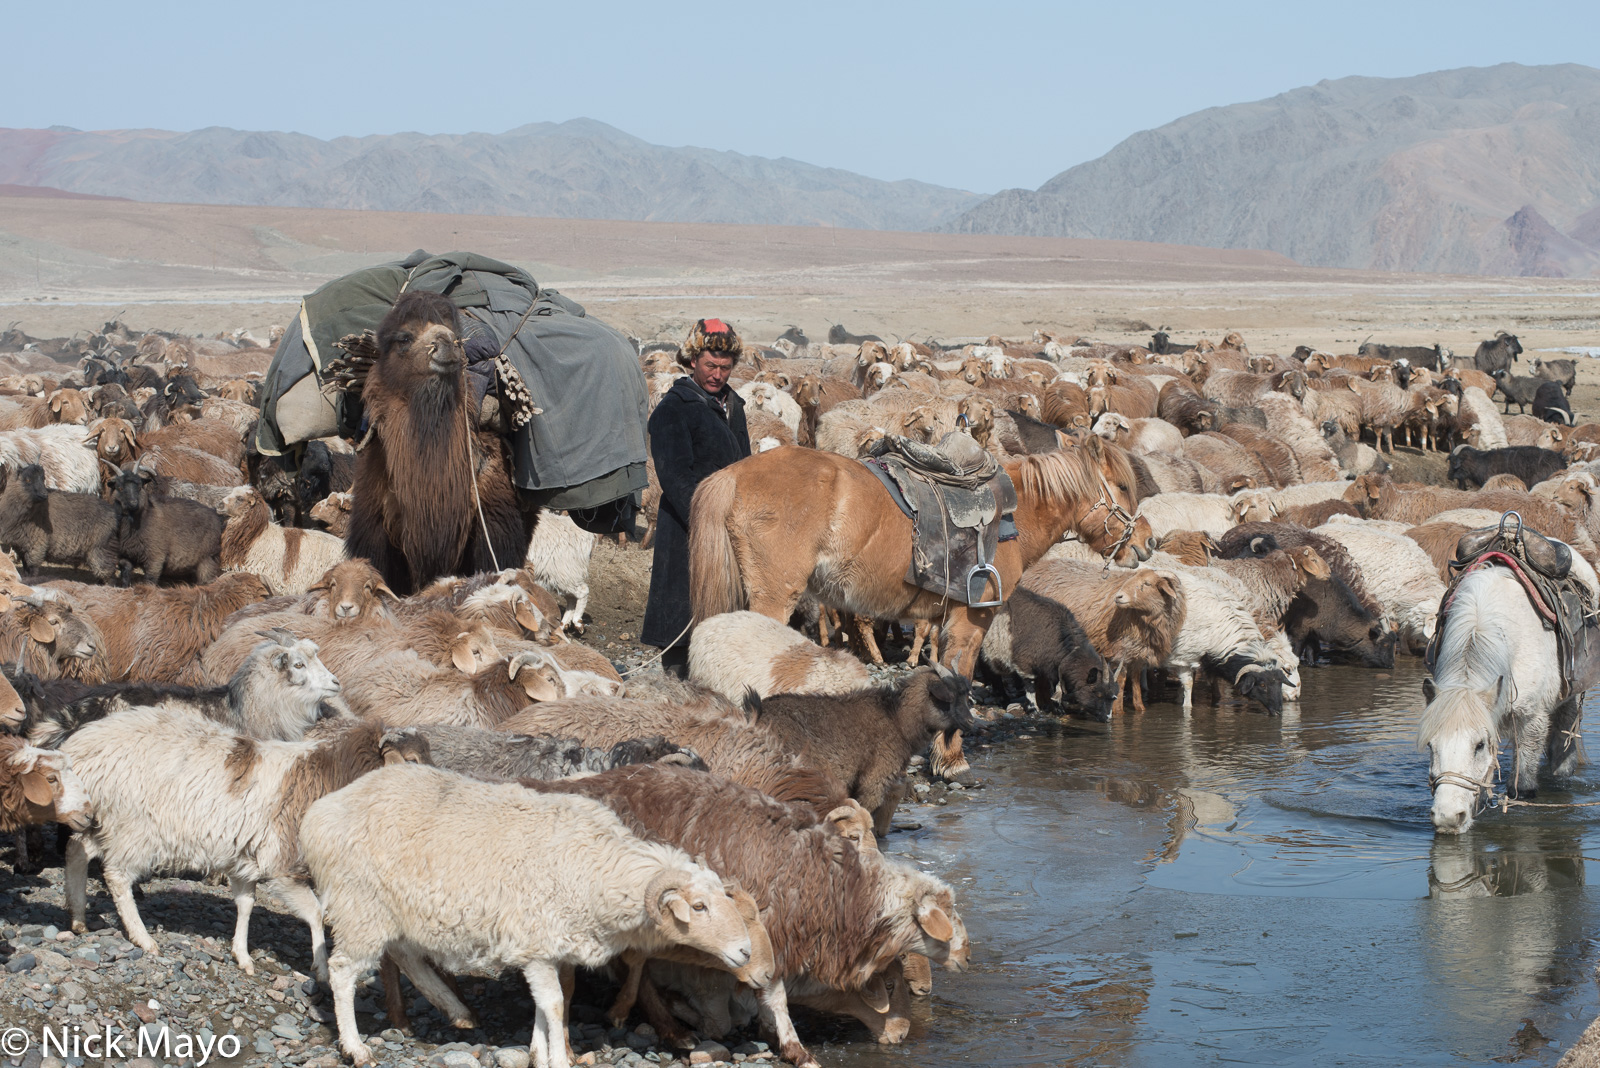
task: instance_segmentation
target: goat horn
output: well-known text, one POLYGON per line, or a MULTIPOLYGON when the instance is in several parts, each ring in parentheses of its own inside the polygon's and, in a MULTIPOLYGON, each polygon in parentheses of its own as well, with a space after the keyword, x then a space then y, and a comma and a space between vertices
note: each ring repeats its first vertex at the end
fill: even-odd
POLYGON ((508 662, 508 679, 514 680, 523 667, 531 665, 537 667, 544 667, 550 660, 543 654, 533 650, 524 650, 515 654, 508 662))

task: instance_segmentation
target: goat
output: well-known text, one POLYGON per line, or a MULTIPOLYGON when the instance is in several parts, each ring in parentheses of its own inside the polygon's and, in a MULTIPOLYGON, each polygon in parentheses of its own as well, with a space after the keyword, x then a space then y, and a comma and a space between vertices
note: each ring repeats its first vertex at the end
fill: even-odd
POLYGON ((1145 666, 1157 666, 1167 659, 1186 612, 1184 593, 1171 572, 1142 569, 1101 579, 1101 573, 1091 565, 1076 561, 1045 559, 1026 571, 1019 587, 1063 604, 1083 627, 1094 646, 1111 666, 1116 694, 1113 715, 1123 711, 1123 679, 1131 684, 1134 711, 1144 712, 1143 689, 1138 675, 1145 666))
POLYGON ((647 953, 675 945, 698 949, 734 970, 751 960, 752 944, 746 925, 718 875, 680 850, 636 838, 606 806, 585 798, 544 796, 516 784, 485 784, 433 767, 397 767, 384 770, 310 806, 300 832, 308 870, 321 889, 338 947, 329 964, 341 1045, 358 1066, 372 1062, 371 1050, 360 1040, 353 1004, 355 977, 389 951, 429 998, 459 1017, 466 1009, 432 973, 429 957, 452 969, 522 967, 537 1007, 531 1053, 539 1068, 567 1068, 565 1010, 560 969, 574 965, 594 967, 629 949, 647 953), (466 850, 475 858, 470 878, 463 879, 426 859, 466 850), (465 909, 484 922, 461 923, 465 909), (599 870, 611 874, 599 885, 590 876, 599 870), (535 868, 525 862, 532 855, 542 856, 535 868))
POLYGON ((1403 535, 1377 529, 1359 519, 1348 518, 1341 521, 1331 521, 1319 531, 1340 543, 1360 568, 1367 585, 1382 606, 1386 616, 1395 622, 1400 638, 1413 654, 1421 654, 1434 635, 1439 606, 1445 590, 1431 558, 1415 541, 1403 535))
POLYGON ((1509 408, 1512 403, 1517 403, 1520 413, 1525 413, 1528 405, 1534 404, 1539 387, 1545 381, 1538 377, 1513 376, 1506 369, 1493 372, 1496 388, 1502 395, 1505 405, 1503 414, 1509 414, 1509 408))
POLYGON ((113 500, 119 520, 118 547, 124 562, 124 582, 130 581, 128 565, 138 564, 151 584, 159 584, 162 577, 171 572, 203 585, 217 577, 221 569, 219 564, 223 518, 210 508, 188 499, 159 497, 154 491, 155 476, 143 467, 120 472, 115 479, 113 500))
POLYGON ((76 831, 83 831, 91 825, 94 810, 81 781, 72 769, 70 756, 54 750, 36 747, 17 737, 0 735, 0 832, 19 832, 28 827, 52 822, 65 824, 76 831))
POLYGON ((321 906, 300 877, 299 823, 313 800, 346 786, 385 763, 426 757, 426 744, 409 731, 387 731, 375 724, 355 724, 331 741, 262 741, 185 711, 158 707, 134 708, 84 726, 63 744, 95 806, 95 826, 72 839, 65 864, 65 892, 73 931, 85 932, 87 864, 96 856, 102 860, 103 878, 130 941, 151 954, 159 951, 140 918, 131 887, 153 870, 181 870, 227 873, 238 914, 232 949, 240 970, 255 974, 248 950, 248 926, 256 884, 262 880, 310 928, 315 972, 327 975, 321 906))
POLYGON ((846 789, 852 798, 873 813, 878 834, 887 834, 899 794, 897 786, 911 757, 927 748, 936 735, 943 735, 946 746, 954 745, 959 731, 972 729, 968 680, 940 665, 918 668, 895 685, 822 695, 781 692, 767 697, 747 696, 746 703, 757 725, 770 731, 808 766, 823 771, 846 789))
POLYGON ((1102 722, 1109 721, 1117 695, 1108 665, 1065 605, 1025 588, 1014 589, 1003 608, 998 610, 980 649, 980 672, 997 693, 1009 698, 1015 676, 1027 676, 1033 679, 1035 705, 1042 714, 1059 707, 1071 706, 1102 722), (1061 706, 1055 705, 1058 686, 1061 693, 1061 706))
POLYGON ((1535 356, 1531 362, 1535 376, 1544 379, 1558 383, 1566 395, 1570 396, 1576 381, 1576 361, 1572 359, 1554 359, 1546 360, 1535 356))
POLYGON ((1547 422, 1570 426, 1575 422, 1568 398, 1568 393, 1558 381, 1547 381, 1540 384, 1537 389, 1532 404, 1534 416, 1547 422))
POLYGON ((0 616, 0 659, 42 679, 74 678, 82 682, 105 682, 103 638, 87 615, 74 610, 72 604, 50 591, 41 590, 13 600, 12 610, 0 616))
POLYGON ((118 517, 113 507, 91 494, 49 490, 42 465, 28 464, 12 475, 0 470, 0 547, 14 548, 31 571, 50 563, 85 566, 102 583, 116 578, 119 562, 118 517))
MULTIPOLYGON (((1558 452, 1531 446, 1516 446, 1484 451, 1460 444, 1450 452, 1448 477, 1459 489, 1480 488, 1493 474, 1508 473, 1517 476, 1526 486, 1538 483, 1565 469, 1567 460, 1558 452)), ((1466 507, 1476 507, 1471 504, 1461 504, 1466 507)))
POLYGON ((599 536, 579 528, 566 514, 542 510, 526 551, 526 567, 531 570, 538 584, 556 596, 570 601, 560 618, 559 628, 564 630, 569 627, 581 634, 584 629, 583 619, 589 595, 588 577, 590 560, 599 536))

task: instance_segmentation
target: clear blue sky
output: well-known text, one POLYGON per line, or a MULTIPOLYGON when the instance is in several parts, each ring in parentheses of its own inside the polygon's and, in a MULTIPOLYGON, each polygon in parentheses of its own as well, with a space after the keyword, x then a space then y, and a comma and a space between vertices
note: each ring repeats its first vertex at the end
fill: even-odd
POLYGON ((1128 135, 1209 106, 1258 99, 1329 77, 1402 76, 1461 66, 1571 62, 1600 66, 1600 2, 1319 3, 1205 4, 1152 0, 1118 3, 799 2, 787 3, 409 2, 158 3, 7 4, 0 126, 193 129, 211 125, 296 131, 320 137, 398 132, 500 132, 528 122, 591 117, 653 142, 789 157, 891 179, 911 177, 981 192, 1038 185, 1067 166, 1094 158, 1128 135))

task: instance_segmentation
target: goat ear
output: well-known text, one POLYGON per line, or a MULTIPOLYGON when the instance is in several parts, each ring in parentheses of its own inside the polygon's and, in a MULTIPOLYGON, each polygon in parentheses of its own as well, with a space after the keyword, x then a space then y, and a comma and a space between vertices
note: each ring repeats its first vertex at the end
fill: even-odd
POLYGON ((40 644, 49 644, 55 642, 57 634, 55 628, 43 615, 35 615, 29 625, 29 635, 36 642, 40 644))
POLYGON ((543 626, 543 621, 536 607, 529 601, 525 599, 519 599, 516 603, 514 609, 514 615, 519 625, 532 634, 539 632, 543 626))
POLYGON ((37 766, 22 776, 24 798, 33 804, 42 807, 51 807, 54 803, 54 796, 47 778, 47 770, 37 766))
POLYGON ((384 582, 380 581, 374 586, 374 592, 385 596, 398 603, 403 599, 390 588, 384 582))
POLYGON ((471 638, 467 632, 461 632, 455 638, 451 647, 451 661, 458 670, 467 675, 475 674, 477 666, 471 647, 471 638))
POLYGON ((937 941, 948 942, 953 938, 954 932, 953 925, 945 912, 937 905, 930 902, 919 907, 916 918, 919 926, 927 935, 937 941))
POLYGON ((890 1003, 889 993, 882 974, 872 977, 861 989, 860 993, 863 1000, 875 1013, 885 1014, 889 1011, 890 1003))

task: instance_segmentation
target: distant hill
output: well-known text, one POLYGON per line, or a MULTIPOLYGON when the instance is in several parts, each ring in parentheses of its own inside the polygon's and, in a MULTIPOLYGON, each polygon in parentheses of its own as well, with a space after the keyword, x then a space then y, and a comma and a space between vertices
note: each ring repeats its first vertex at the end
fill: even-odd
POLYGON ((1600 274, 1600 70, 1580 65, 1531 67, 1504 64, 1395 79, 1351 77, 1294 90, 1266 100, 1205 110, 1126 139, 1104 156, 1061 173, 1036 190, 1006 189, 941 228, 956 232, 1104 238, 1274 250, 1307 265, 1412 271, 1580 277, 1600 274))
POLYGON ((661 221, 835 226, 871 229, 928 230, 950 220, 982 199, 976 194, 909 180, 889 182, 788 159, 771 159, 690 147, 655 146, 598 121, 577 119, 568 122, 531 124, 500 134, 427 135, 411 133, 325 140, 299 134, 212 128, 186 133, 151 130, 94 131, 0 129, 0 182, 144 201, 661 221))

